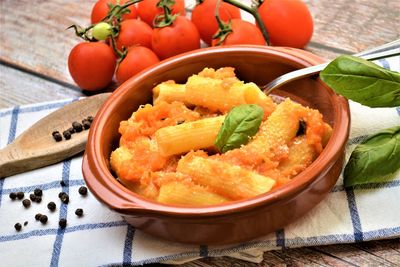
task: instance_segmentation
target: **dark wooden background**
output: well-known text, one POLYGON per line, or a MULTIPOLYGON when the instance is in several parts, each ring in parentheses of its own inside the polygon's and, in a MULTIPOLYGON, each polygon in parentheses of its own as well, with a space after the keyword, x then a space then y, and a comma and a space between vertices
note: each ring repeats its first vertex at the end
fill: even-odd
MULTIPOLYGON (((83 95, 70 78, 67 67, 67 56, 72 47, 79 42, 72 32, 64 30, 71 24, 89 25, 90 13, 94 0, 87 1, 77 0, 0 0, 0 108, 61 99, 83 95)), ((377 1, 371 0, 306 0, 313 15, 315 25, 313 39, 306 49, 329 60, 340 54, 352 54, 400 38, 400 0, 377 1)), ((225 257, 202 259, 184 265, 187 266, 332 266, 400 266, 400 238, 395 239, 352 244, 323 246, 264 252, 264 261, 258 265, 225 257)))

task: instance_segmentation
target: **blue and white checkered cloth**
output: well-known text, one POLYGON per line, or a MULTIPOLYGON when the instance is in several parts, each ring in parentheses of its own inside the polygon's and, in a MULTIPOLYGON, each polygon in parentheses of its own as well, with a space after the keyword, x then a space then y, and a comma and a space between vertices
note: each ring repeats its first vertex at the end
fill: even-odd
MULTIPOLYGON (((78 193, 78 189, 84 182, 81 172, 81 154, 61 163, 0 180, 0 266, 108 266, 137 265, 160 262, 178 263, 208 256, 229 256, 260 263, 264 251, 284 248, 354 242, 377 239, 400 237, 400 171, 384 179, 379 183, 366 184, 351 190, 344 189, 341 177, 327 198, 303 217, 279 231, 246 243, 226 246, 197 246, 168 242, 148 235, 130 226, 118 215, 110 211, 97 201, 90 192, 85 198, 78 193), (42 203, 32 203, 30 208, 24 208, 21 201, 9 199, 9 193, 21 191, 25 193, 25 199, 36 187, 44 190, 42 203), (57 196, 62 190, 70 195, 70 204, 61 204, 57 196), (34 219, 36 212, 48 215, 48 223, 44 225, 34 219), (65 229, 58 228, 59 218, 66 218, 69 222, 65 229), (48 211, 47 203, 51 201, 55 201, 58 208, 53 212, 48 211), (14 223, 19 222, 23 225, 26 220, 28 224, 18 233, 14 228, 14 223), (84 208, 84 217, 77 217, 74 213, 77 208, 84 208), (66 186, 61 186, 59 181, 64 181, 66 186)), ((382 129, 400 124, 400 107, 372 109, 350 102, 352 114, 351 135, 347 145, 347 160, 354 147, 369 135, 382 129)), ((72 101, 73 100, 17 107, 0 111, 0 147, 4 147, 33 123, 54 110, 72 101)), ((400 58, 378 61, 381 66, 400 71, 400 58)))

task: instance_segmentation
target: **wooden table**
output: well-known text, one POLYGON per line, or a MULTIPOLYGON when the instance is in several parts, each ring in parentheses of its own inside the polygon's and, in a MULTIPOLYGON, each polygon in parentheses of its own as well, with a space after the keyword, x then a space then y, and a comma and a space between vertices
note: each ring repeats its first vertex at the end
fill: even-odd
MULTIPOLYGON (((81 90, 75 86, 68 72, 67 59, 69 51, 79 41, 72 32, 64 30, 71 24, 87 25, 89 23, 90 11, 94 1, 71 0, 67 1, 59 0, 42 1, 38 0, 1 0, 0 35, 0 108, 39 102, 82 96, 81 90)), ((400 38, 400 0, 377 1, 367 0, 308 0, 307 3, 314 17, 315 27, 313 38, 307 49, 320 56, 330 59, 340 54, 350 54, 400 38)), ((266 252, 263 261, 259 266, 285 265, 294 266, 306 265, 359 266, 400 266, 400 238, 391 240, 375 241, 354 244, 313 247, 266 252)), ((242 261, 222 257, 218 258, 201 259, 184 266, 253 266, 257 265, 242 261)))

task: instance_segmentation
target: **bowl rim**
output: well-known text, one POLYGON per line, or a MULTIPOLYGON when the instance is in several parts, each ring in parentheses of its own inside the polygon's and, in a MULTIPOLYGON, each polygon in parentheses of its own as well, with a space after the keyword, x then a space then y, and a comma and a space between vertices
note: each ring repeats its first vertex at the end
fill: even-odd
POLYGON ((243 52, 248 53, 261 53, 278 57, 291 61, 300 67, 305 67, 323 63, 323 59, 309 52, 292 48, 249 45, 241 45, 239 46, 229 46, 204 48, 188 52, 163 61, 137 74, 118 87, 106 101, 97 113, 90 130, 82 165, 83 176, 89 188, 97 198, 111 208, 123 214, 144 214, 156 216, 195 217, 204 217, 225 215, 253 209, 260 206, 271 205, 286 200, 290 197, 298 194, 315 181, 320 174, 328 171, 341 156, 349 134, 350 122, 350 112, 348 102, 345 98, 335 94, 332 90, 320 81, 331 97, 334 104, 334 126, 331 138, 322 152, 312 164, 299 174, 290 182, 272 191, 261 194, 253 198, 216 205, 204 206, 186 206, 163 204, 150 200, 136 194, 123 186, 111 173, 105 160, 102 156, 104 151, 100 145, 101 134, 106 121, 105 113, 116 105, 117 100, 124 96, 125 92, 135 83, 144 79, 147 75, 155 73, 169 65, 199 57, 206 54, 233 53, 243 52), (105 190, 109 193, 106 198, 99 191, 105 190))

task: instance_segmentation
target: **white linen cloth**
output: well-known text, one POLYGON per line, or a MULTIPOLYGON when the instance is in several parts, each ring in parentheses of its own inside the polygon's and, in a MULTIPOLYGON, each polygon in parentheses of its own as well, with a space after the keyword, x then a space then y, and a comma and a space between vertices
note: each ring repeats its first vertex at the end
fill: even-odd
MULTIPOLYGON (((400 171, 383 179, 379 182, 358 186, 353 190, 344 190, 341 176, 333 189, 325 199, 303 217, 277 232, 246 243, 223 246, 196 246, 169 242, 153 237, 131 227, 118 215, 110 211, 96 200, 90 192, 86 197, 79 195, 78 188, 84 184, 81 172, 81 154, 61 163, 0 180, 0 266, 108 266, 137 265, 160 262, 179 263, 193 260, 201 257, 228 256, 260 263, 264 251, 295 247, 345 243, 399 237, 400 233, 400 171), (36 187, 43 190, 43 199, 41 203, 32 203, 30 208, 24 208, 20 200, 10 200, 9 193, 23 191, 27 199, 36 187), (59 201, 58 195, 62 190, 70 195, 70 202, 67 206, 59 201), (34 219, 36 213, 47 214, 49 221, 44 225, 34 219), (58 223, 60 218, 65 218, 69 221, 66 229, 60 229, 58 223), (54 201, 58 208, 52 213, 46 208, 49 201, 54 201), (18 233, 14 228, 16 222, 23 224, 26 220, 28 224, 18 233), (79 218, 74 213, 77 208, 84 209, 84 216, 79 218), (64 181, 67 186, 61 186, 59 181, 64 181)), ((352 119, 351 134, 347 146, 346 161, 355 146, 367 136, 385 128, 400 124, 400 108, 380 108, 372 109, 350 101, 352 119)), ((0 148, 4 147, 36 121, 72 100, 23 106, 0 110, 0 148)), ((400 70, 400 58, 379 60, 378 64, 394 70, 400 70)))

